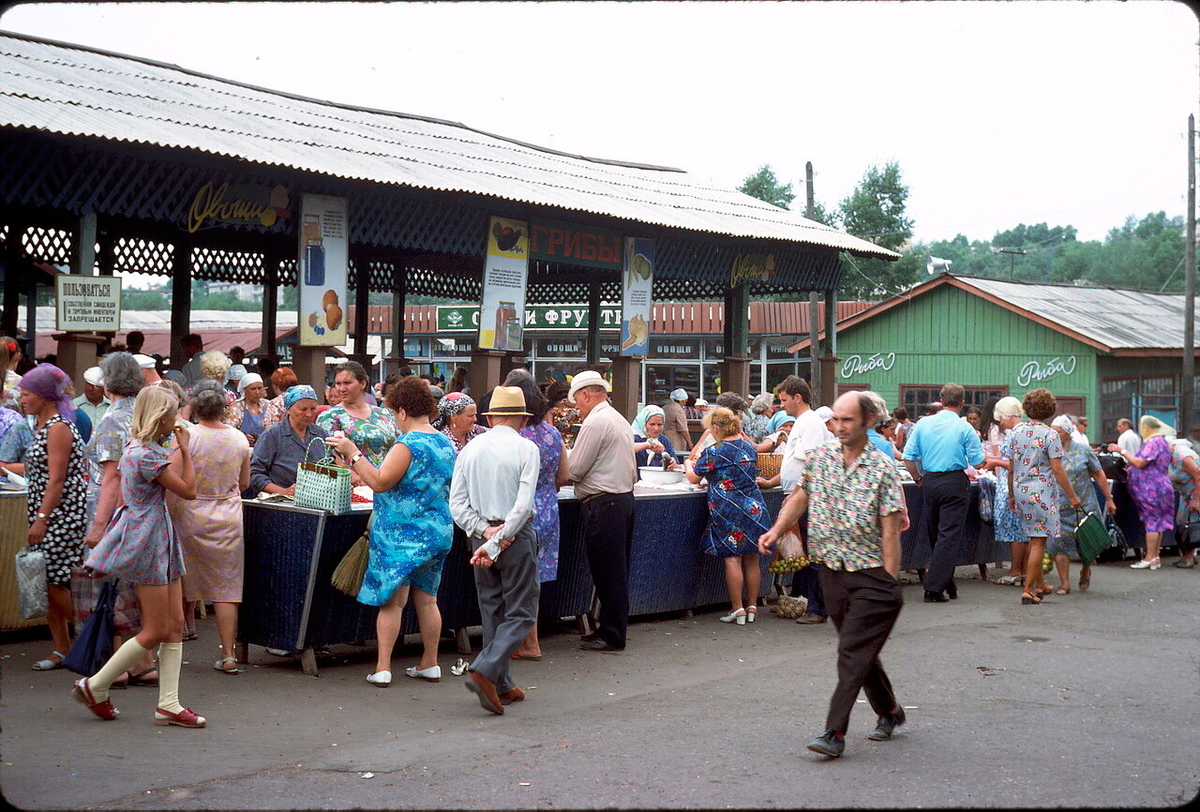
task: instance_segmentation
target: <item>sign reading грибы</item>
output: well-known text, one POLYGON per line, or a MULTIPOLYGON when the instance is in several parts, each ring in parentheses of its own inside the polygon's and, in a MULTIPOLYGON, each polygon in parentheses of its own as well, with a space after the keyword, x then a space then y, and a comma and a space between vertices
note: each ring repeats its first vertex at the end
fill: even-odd
POLYGON ((56 277, 56 329, 65 332, 94 331, 120 331, 121 299, 121 277, 69 275, 56 277))

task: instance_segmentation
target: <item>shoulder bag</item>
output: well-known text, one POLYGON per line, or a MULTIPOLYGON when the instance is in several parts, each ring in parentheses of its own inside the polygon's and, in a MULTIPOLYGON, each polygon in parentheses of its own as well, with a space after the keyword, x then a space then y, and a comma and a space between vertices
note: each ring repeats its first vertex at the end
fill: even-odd
POLYGON ((83 676, 90 676, 100 670, 112 653, 114 630, 113 614, 117 593, 117 582, 112 579, 106 579, 100 588, 96 602, 82 628, 63 660, 63 666, 83 676))

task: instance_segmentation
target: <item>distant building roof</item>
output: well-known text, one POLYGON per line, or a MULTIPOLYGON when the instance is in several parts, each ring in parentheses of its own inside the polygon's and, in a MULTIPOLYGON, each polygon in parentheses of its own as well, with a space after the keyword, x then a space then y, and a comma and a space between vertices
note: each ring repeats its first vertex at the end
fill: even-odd
POLYGON ((433 190, 475 194, 697 232, 798 243, 893 259, 900 255, 734 190, 716 187, 680 170, 573 155, 479 131, 458 123, 313 99, 214 77, 156 61, 0 31, 0 126, 196 151, 341 178, 433 190))
MULTIPOLYGON (((1181 353, 1183 348, 1185 297, 1181 294, 1161 294, 1120 288, 1021 282, 953 275, 946 273, 836 322, 839 331, 882 314, 947 284, 980 297, 1107 353, 1119 355, 1158 355, 1167 352, 1181 353)), ((790 348, 793 352, 805 349, 808 343, 806 338, 790 348)))

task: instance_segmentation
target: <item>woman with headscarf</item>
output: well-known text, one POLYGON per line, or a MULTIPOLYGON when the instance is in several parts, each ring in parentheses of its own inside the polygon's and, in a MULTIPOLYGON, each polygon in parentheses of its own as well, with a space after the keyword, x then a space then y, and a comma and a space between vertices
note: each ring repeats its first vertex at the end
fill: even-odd
POLYGON ((23 376, 18 383, 21 404, 26 415, 35 419, 33 440, 27 452, 25 474, 28 484, 28 545, 42 549, 45 557, 48 591, 48 621, 54 645, 51 656, 34 664, 32 669, 41 671, 59 668, 70 645, 68 622, 72 615, 70 584, 71 569, 82 561, 83 539, 87 528, 85 446, 73 422, 75 407, 69 395, 70 379, 61 369, 49 364, 41 364, 23 376))
POLYGON ((438 415, 435 427, 450 440, 456 454, 474 437, 485 432, 487 428, 476 423, 478 407, 470 396, 460 392, 446 394, 437 403, 437 411, 438 415))
POLYGON ((263 492, 294 497, 298 465, 306 459, 313 462, 322 458, 328 453, 323 440, 331 435, 326 429, 314 423, 317 412, 317 394, 309 385, 293 385, 280 395, 284 408, 284 419, 263 432, 254 447, 250 467, 250 487, 247 492, 253 496, 263 492))
POLYGON ((1176 518, 1176 539, 1181 558, 1173 564, 1176 568, 1195 568, 1195 549, 1186 529, 1189 524, 1200 521, 1200 464, 1197 453, 1190 441, 1184 438, 1169 438, 1172 450, 1172 459, 1167 473, 1178 495, 1176 518))
POLYGON ((644 407, 635 418, 631 426, 634 436, 634 448, 636 465, 640 467, 653 465, 660 466, 669 471, 678 467, 675 449, 670 439, 663 433, 665 426, 664 409, 651 404, 644 407))
POLYGON ((670 393, 668 402, 663 406, 664 418, 664 436, 672 442, 673 447, 681 451, 689 451, 692 445, 690 432, 684 408, 684 404, 688 401, 687 392, 682 388, 677 388, 670 393))
POLYGON ((264 430, 265 400, 266 387, 261 376, 257 373, 245 373, 238 382, 238 389, 241 396, 230 408, 230 418, 228 422, 243 433, 252 447, 264 430))
POLYGON ((1174 434, 1174 429, 1150 415, 1144 415, 1139 422, 1139 431, 1144 443, 1135 455, 1114 443, 1107 446, 1110 452, 1121 454, 1129 466, 1128 486, 1145 529, 1146 548, 1144 558, 1130 566, 1135 569, 1159 569, 1161 565, 1159 555, 1162 533, 1174 526, 1175 497, 1168 471, 1172 454, 1167 436, 1174 434))
MULTIPOLYGON (((1076 421, 1069 415, 1059 414, 1051 423, 1051 427, 1058 433, 1063 446, 1062 464, 1073 487, 1083 504, 1079 510, 1071 508, 1060 489, 1060 536, 1047 538, 1046 552, 1053 558, 1059 581, 1055 594, 1065 595, 1070 593, 1069 571, 1071 555, 1079 555, 1074 530, 1086 512, 1101 517, 1100 506, 1092 486, 1093 481, 1099 486, 1105 498, 1105 513, 1115 516, 1116 508, 1107 478, 1095 452, 1086 444, 1074 440, 1072 435, 1077 429, 1076 421)), ((1090 587, 1091 565, 1084 563, 1080 571, 1079 587, 1082 592, 1090 587)))
POLYGON ((985 463, 982 470, 994 472, 996 480, 993 508, 993 532, 996 541, 1010 544, 1010 568, 1006 574, 997 579, 995 583, 1005 585, 1019 585, 1023 584, 1028 548, 1028 542, 1020 518, 1009 506, 1008 469, 1011 463, 1004 455, 1008 433, 1021 422, 1022 408, 1021 402, 1014 397, 1008 396, 997 400, 990 412, 992 419, 988 424, 982 445, 985 452, 985 463))

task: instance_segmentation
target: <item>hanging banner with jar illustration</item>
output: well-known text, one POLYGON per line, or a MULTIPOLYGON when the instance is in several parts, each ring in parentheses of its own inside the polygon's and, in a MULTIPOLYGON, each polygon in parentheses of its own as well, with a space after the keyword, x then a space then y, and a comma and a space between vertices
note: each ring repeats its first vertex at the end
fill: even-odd
POLYGON ((487 238, 487 255, 483 278, 482 300, 479 315, 478 348, 520 352, 523 348, 523 330, 526 284, 528 269, 529 231, 527 223, 498 217, 490 217, 487 238))
POLYGON ((297 281, 299 292, 298 318, 299 324, 298 346, 343 346, 347 340, 346 308, 347 296, 348 242, 347 203, 345 198, 305 194, 301 196, 297 281))
POLYGON ((620 354, 624 356, 638 356, 645 357, 648 353, 649 327, 651 321, 654 250, 654 240, 641 238, 625 238, 620 354))

